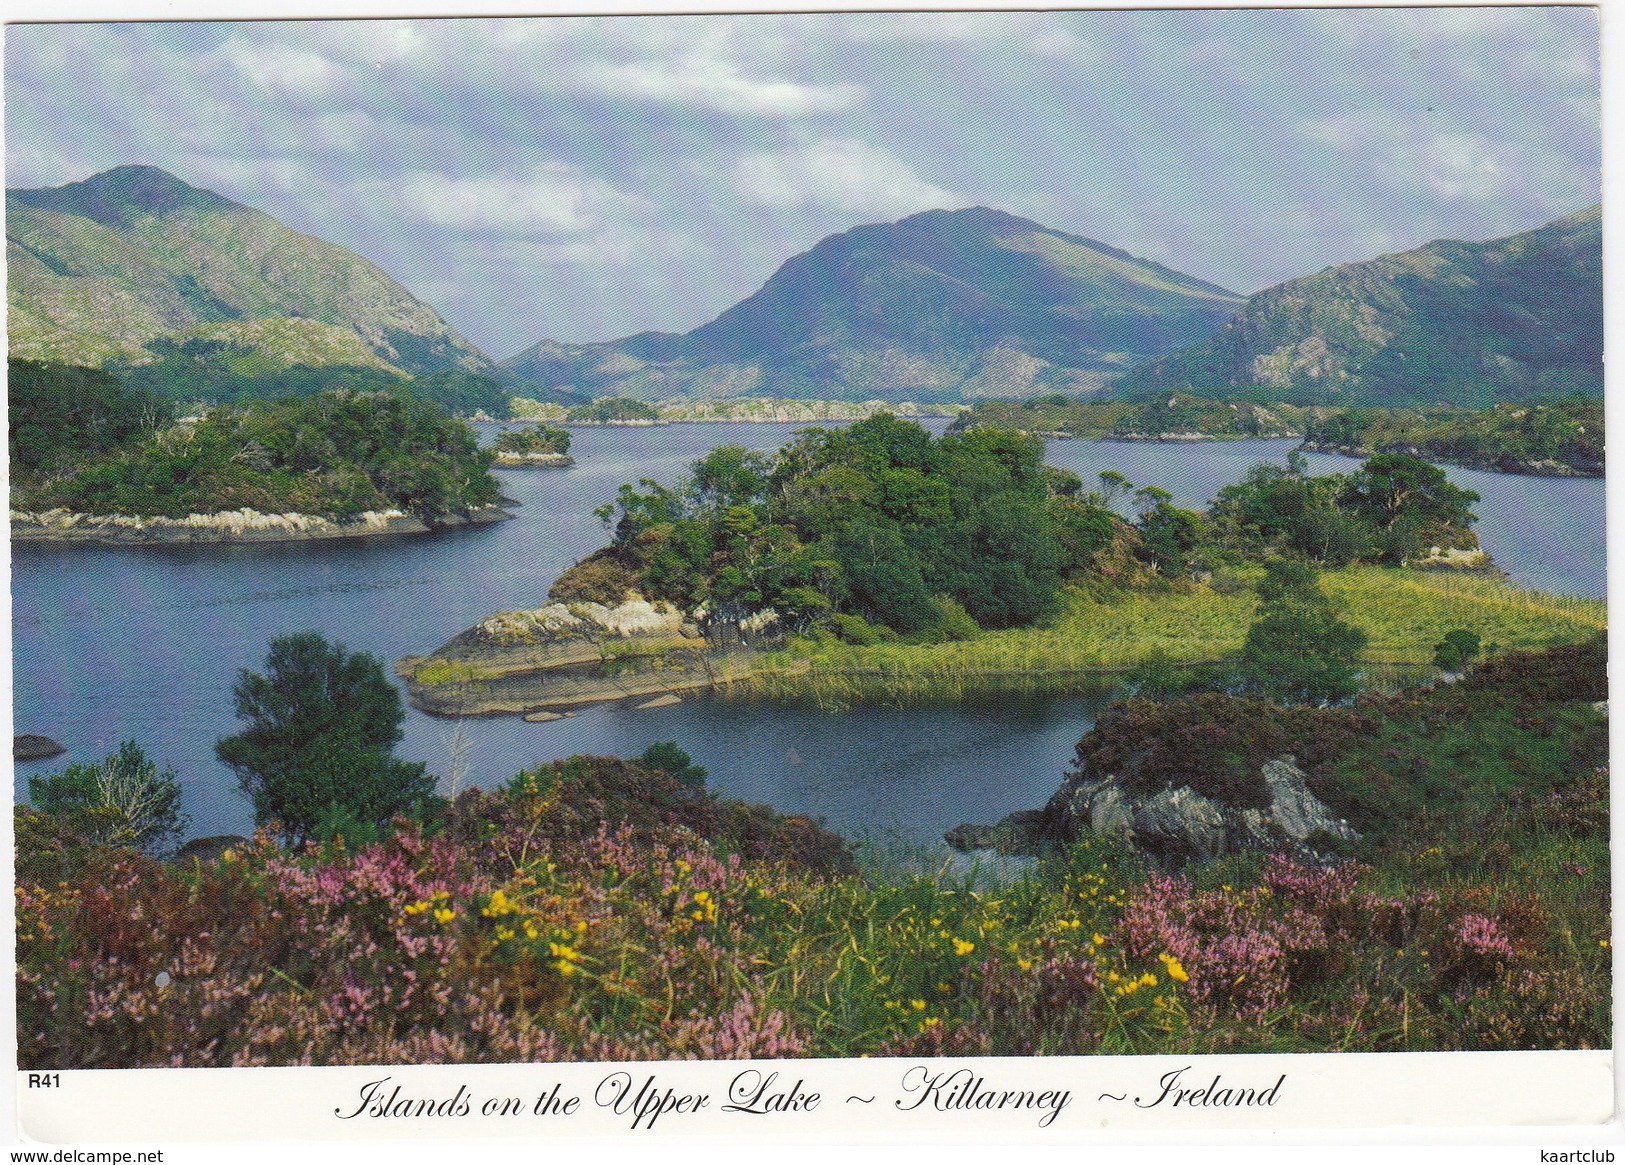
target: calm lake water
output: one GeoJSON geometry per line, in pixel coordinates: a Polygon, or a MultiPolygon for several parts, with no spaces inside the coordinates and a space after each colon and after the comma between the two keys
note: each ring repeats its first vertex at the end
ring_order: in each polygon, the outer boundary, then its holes
{"type": "MultiPolygon", "coordinates": [[[[230,772],[214,758],[213,742],[238,730],[230,692],[241,668],[260,670],[270,638],[307,628],[385,661],[427,652],[492,611],[540,606],[556,574],[605,540],[592,508],[612,499],[620,483],[646,477],[671,484],[698,455],[721,443],[776,450],[800,425],[693,424],[662,427],[576,429],[572,470],[499,472],[508,495],[522,503],[509,523],[441,534],[288,545],[181,548],[13,547],[14,731],[48,734],[69,748],[66,756],[16,766],[19,796],[29,775],[102,758],[128,738],[180,775],[194,835],[249,831],[252,818],[230,772]]],[[[409,711],[400,754],[444,774],[460,733],[470,783],[499,784],[520,769],[575,752],[633,756],[655,741],[676,740],[709,770],[708,786],[729,795],[821,817],[843,834],[910,846],[940,847],[941,832],[962,821],[991,822],[1011,810],[1040,806],[1058,784],[1078,738],[1092,723],[1093,703],[1078,698],[1009,701],[930,709],[859,709],[842,715],[768,704],[703,699],[643,712],[601,706],[547,725],[512,718],[446,721],[409,711]]],[[[1521,583],[1553,592],[1604,595],[1603,481],[1505,476],[1449,468],[1451,479],[1480,493],[1478,532],[1487,550],[1521,583]]],[[[1179,504],[1198,507],[1260,460],[1283,462],[1294,441],[1190,444],[1050,442],[1047,461],[1092,479],[1105,468],[1171,490],[1179,504]]],[[[1335,456],[1309,455],[1311,472],[1347,471],[1357,463],[1335,456]]]]}

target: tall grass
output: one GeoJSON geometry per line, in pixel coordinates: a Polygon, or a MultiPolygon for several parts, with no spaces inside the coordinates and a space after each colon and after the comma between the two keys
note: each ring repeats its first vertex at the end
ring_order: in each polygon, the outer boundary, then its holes
{"type": "MultiPolygon", "coordinates": [[[[807,700],[836,709],[858,703],[920,704],[992,693],[1015,694],[1103,691],[1117,678],[1154,659],[1187,665],[1222,660],[1240,652],[1258,602],[1249,588],[1225,593],[1202,584],[1181,590],[1137,591],[1099,599],[1075,588],[1064,592],[1060,613],[1042,625],[983,634],[969,641],[919,645],[802,644],[767,657],[735,691],[754,696],[807,700]]],[[[1344,616],[1368,634],[1367,663],[1391,667],[1426,667],[1447,631],[1474,630],[1484,644],[1507,650],[1538,648],[1582,639],[1606,626],[1606,604],[1600,600],[1547,595],[1492,578],[1360,566],[1323,574],[1322,587],[1344,607],[1344,616]]]]}

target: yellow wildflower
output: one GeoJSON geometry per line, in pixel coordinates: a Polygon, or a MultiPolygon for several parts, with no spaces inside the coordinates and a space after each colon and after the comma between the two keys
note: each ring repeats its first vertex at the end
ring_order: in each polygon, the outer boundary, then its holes
{"type": "Polygon", "coordinates": [[[957,938],[953,938],[953,945],[956,955],[963,956],[970,954],[975,948],[975,944],[971,942],[957,938]]]}
{"type": "Polygon", "coordinates": [[[439,907],[434,912],[434,916],[435,920],[443,925],[450,923],[455,917],[455,911],[446,907],[439,907]]]}

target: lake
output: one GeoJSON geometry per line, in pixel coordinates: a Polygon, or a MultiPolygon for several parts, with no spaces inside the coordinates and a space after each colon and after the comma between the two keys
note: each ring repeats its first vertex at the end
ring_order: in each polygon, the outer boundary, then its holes
{"type": "MultiPolygon", "coordinates": [[[[21,545],[13,548],[14,731],[48,734],[69,748],[66,756],[16,765],[19,797],[29,775],[102,758],[130,738],[179,775],[194,835],[249,831],[251,816],[230,772],[214,758],[214,741],[238,730],[230,694],[240,669],[260,670],[270,638],[307,628],[379,657],[389,671],[400,655],[426,653],[492,611],[540,606],[556,574],[606,540],[591,509],[613,499],[620,483],[646,477],[670,484],[698,457],[719,443],[775,450],[801,425],[729,423],[573,430],[574,469],[497,472],[508,495],[521,503],[513,521],[434,535],[275,545],[148,548],[21,545]]],[[[462,754],[468,783],[493,786],[524,768],[576,752],[634,756],[656,740],[675,740],[709,770],[708,786],[724,794],[820,817],[841,833],[905,847],[940,847],[941,832],[962,821],[991,822],[1011,810],[1040,806],[1057,786],[1079,736],[1092,724],[1093,702],[1075,698],[986,701],[963,707],[823,713],[807,708],[704,698],[645,712],[603,706],[545,725],[510,718],[446,721],[409,711],[399,754],[447,775],[452,753],[462,754]]],[[[1519,583],[1559,593],[1604,595],[1603,481],[1509,476],[1447,468],[1453,482],[1480,492],[1478,533],[1486,549],[1519,583]]],[[[1115,469],[1137,485],[1161,485],[1182,505],[1198,507],[1260,460],[1283,463],[1295,440],[1171,444],[1051,441],[1045,459],[1092,482],[1100,470],[1115,469]]],[[[1348,458],[1310,454],[1311,472],[1347,471],[1358,464],[1348,458]]]]}

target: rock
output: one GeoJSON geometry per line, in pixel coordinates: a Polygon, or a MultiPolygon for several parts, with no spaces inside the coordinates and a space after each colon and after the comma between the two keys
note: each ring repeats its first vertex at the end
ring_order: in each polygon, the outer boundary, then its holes
{"type": "Polygon", "coordinates": [[[993,826],[963,824],[945,834],[948,844],[961,851],[992,848],[1002,853],[1037,854],[1070,844],[1085,834],[1124,835],[1160,864],[1171,868],[1240,851],[1288,852],[1310,860],[1325,860],[1317,849],[1325,840],[1354,841],[1359,835],[1315,797],[1293,756],[1264,762],[1259,772],[1271,796],[1267,808],[1239,807],[1204,796],[1190,786],[1169,784],[1148,796],[1135,797],[1115,774],[1098,777],[1081,770],[1070,773],[1044,809],[1014,812],[993,826]]]}
{"type": "Polygon", "coordinates": [[[43,759],[63,754],[67,750],[61,744],[46,736],[31,734],[14,736],[14,760],[23,761],[43,759]]]}
{"type": "Polygon", "coordinates": [[[1008,815],[994,826],[962,824],[947,832],[945,838],[951,847],[961,852],[990,849],[1002,854],[1032,854],[1036,851],[1035,837],[1041,829],[1044,815],[1041,810],[1023,810],[1008,815]]]}
{"type": "Polygon", "coordinates": [[[550,711],[536,711],[523,715],[525,722],[540,723],[550,722],[564,718],[564,714],[550,711]]]}
{"type": "Polygon", "coordinates": [[[249,839],[238,835],[215,835],[190,840],[180,847],[175,856],[175,861],[181,863],[196,861],[204,863],[211,863],[219,860],[226,851],[240,851],[249,844],[249,839]]]}
{"type": "Polygon", "coordinates": [[[634,706],[634,710],[649,710],[679,704],[683,701],[676,694],[666,694],[647,701],[634,706]]]}

